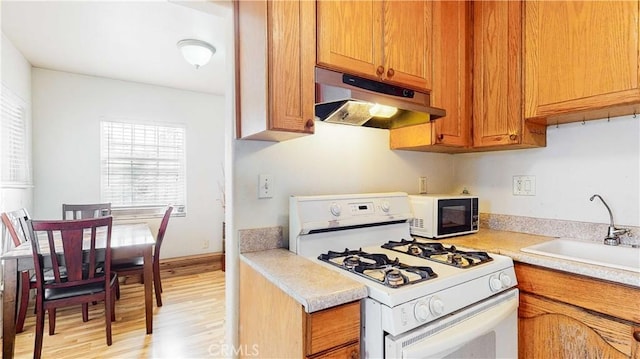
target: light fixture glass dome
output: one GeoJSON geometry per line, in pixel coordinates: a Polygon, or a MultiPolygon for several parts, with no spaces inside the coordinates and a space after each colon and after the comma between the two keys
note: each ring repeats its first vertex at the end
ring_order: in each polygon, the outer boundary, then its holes
{"type": "Polygon", "coordinates": [[[212,56],[216,51],[215,47],[206,42],[201,40],[191,39],[186,39],[178,42],[177,45],[186,61],[193,65],[197,69],[207,64],[212,56]]]}

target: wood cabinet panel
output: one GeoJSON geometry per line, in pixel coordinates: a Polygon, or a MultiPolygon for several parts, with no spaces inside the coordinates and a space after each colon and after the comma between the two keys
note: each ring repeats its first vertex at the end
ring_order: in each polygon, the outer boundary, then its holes
{"type": "Polygon", "coordinates": [[[548,357],[561,358],[588,357],[627,358],[640,358],[640,289],[620,284],[516,262],[515,268],[520,294],[519,319],[519,357],[544,358],[548,357]]]}
{"type": "Polygon", "coordinates": [[[317,1],[317,65],[322,67],[391,83],[424,91],[430,89],[432,78],[431,52],[432,48],[431,40],[432,1],[384,1],[372,0],[370,1],[317,1]]]}
{"type": "Polygon", "coordinates": [[[248,357],[257,355],[262,358],[359,358],[360,334],[360,300],[313,313],[306,313],[302,305],[244,262],[240,261],[239,343],[241,348],[240,357],[248,357]]]}
{"type": "Polygon", "coordinates": [[[382,35],[381,26],[382,4],[378,1],[317,1],[317,64],[327,68],[344,71],[348,71],[355,75],[361,75],[367,77],[375,77],[376,68],[381,65],[380,60],[382,35]]]}
{"type": "Polygon", "coordinates": [[[592,278],[525,264],[517,264],[515,268],[520,290],[544,296],[553,299],[561,301],[571,300],[571,304],[633,322],[640,323],[640,289],[613,283],[592,278]]]}
{"type": "Polygon", "coordinates": [[[306,315],[298,302],[278,288],[248,265],[241,261],[239,267],[240,300],[239,307],[239,343],[241,348],[248,348],[240,353],[240,357],[250,357],[254,348],[259,352],[259,356],[264,358],[296,357],[301,358],[305,355],[302,324],[306,315]]]}
{"type": "Polygon", "coordinates": [[[470,145],[471,135],[470,129],[472,104],[471,99],[472,90],[471,85],[472,48],[471,37],[472,16],[470,3],[454,1],[439,1],[433,3],[433,82],[431,98],[433,106],[446,109],[446,116],[434,121],[435,130],[433,136],[433,141],[439,145],[464,148],[470,145]]]}
{"type": "Polygon", "coordinates": [[[471,119],[471,63],[471,6],[469,2],[447,1],[438,1],[432,3],[433,52],[432,57],[433,64],[431,102],[433,106],[446,109],[446,116],[428,123],[400,128],[390,130],[390,148],[395,149],[421,151],[453,153],[467,151],[471,141],[470,123],[471,119]]]}
{"type": "Polygon", "coordinates": [[[478,1],[473,3],[473,118],[472,122],[474,150],[485,150],[542,147],[546,146],[546,123],[531,121],[525,121],[523,109],[523,82],[522,58],[523,49],[522,30],[523,1],[478,1]]]}
{"type": "Polygon", "coordinates": [[[245,139],[281,141],[314,133],[314,119],[315,87],[314,74],[315,52],[315,3],[307,1],[235,1],[236,28],[237,100],[237,137],[245,139]]]}
{"type": "Polygon", "coordinates": [[[523,117],[521,109],[522,97],[521,50],[522,46],[521,35],[521,3],[517,1],[502,2],[498,1],[481,1],[474,3],[474,92],[473,104],[474,112],[473,117],[474,147],[516,144],[521,140],[520,125],[523,117]]]}
{"type": "Polygon", "coordinates": [[[523,358],[618,358],[637,358],[639,343],[633,337],[633,332],[638,329],[631,323],[617,320],[593,313],[587,310],[525,293],[521,293],[520,297],[519,318],[519,332],[521,333],[519,341],[519,356],[523,358]]]}
{"type": "Polygon", "coordinates": [[[320,352],[342,344],[359,340],[360,332],[360,302],[354,302],[337,307],[313,313],[307,315],[307,322],[306,326],[307,330],[307,355],[320,352]]]}
{"type": "Polygon", "coordinates": [[[360,359],[360,343],[356,342],[330,351],[307,357],[307,358],[312,359],[360,359]]]}
{"type": "Polygon", "coordinates": [[[272,36],[269,67],[270,71],[269,91],[271,102],[271,113],[269,117],[271,129],[284,131],[313,132],[313,125],[309,126],[308,121],[314,121],[315,85],[313,66],[315,62],[315,48],[311,40],[315,38],[315,26],[306,22],[314,18],[315,9],[312,3],[308,1],[276,1],[270,2],[272,18],[269,23],[272,36]]]}
{"type": "MultiPolygon", "coordinates": [[[[577,119],[564,119],[561,114],[582,113],[578,118],[587,119],[602,118],[602,112],[592,114],[590,110],[627,105],[627,111],[635,111],[635,107],[628,107],[630,103],[640,103],[639,79],[639,1],[527,1],[525,7],[525,45],[526,93],[525,114],[526,118],[545,117],[556,117],[558,122],[569,122],[577,119]]],[[[613,110],[619,115],[621,111],[613,110]]]]}
{"type": "Polygon", "coordinates": [[[383,41],[382,64],[385,68],[384,80],[406,86],[422,89],[431,89],[432,71],[432,1],[383,1],[383,41]]]}

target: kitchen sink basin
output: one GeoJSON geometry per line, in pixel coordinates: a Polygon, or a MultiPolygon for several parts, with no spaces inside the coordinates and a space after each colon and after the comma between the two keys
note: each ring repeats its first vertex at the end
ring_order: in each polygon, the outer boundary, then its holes
{"type": "Polygon", "coordinates": [[[557,239],[523,248],[520,251],[541,255],[603,266],[631,271],[640,273],[640,248],[635,248],[627,246],[610,246],[595,242],[589,242],[567,239],[557,239]]]}

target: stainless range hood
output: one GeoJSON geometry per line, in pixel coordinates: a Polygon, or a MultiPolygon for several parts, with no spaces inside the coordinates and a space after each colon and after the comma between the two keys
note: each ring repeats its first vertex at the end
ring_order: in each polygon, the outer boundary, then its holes
{"type": "Polygon", "coordinates": [[[429,94],[376,81],[320,68],[315,68],[316,96],[315,115],[317,120],[333,123],[380,128],[391,129],[420,124],[445,116],[446,112],[442,109],[431,107],[429,94]]]}

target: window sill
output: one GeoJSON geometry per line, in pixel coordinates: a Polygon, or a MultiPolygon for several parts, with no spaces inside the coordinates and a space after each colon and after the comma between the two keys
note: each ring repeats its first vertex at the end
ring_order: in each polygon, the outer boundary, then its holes
{"type": "MultiPolygon", "coordinates": [[[[162,218],[165,212],[166,206],[151,206],[147,207],[130,207],[112,208],[111,213],[115,220],[130,220],[145,219],[162,218]]],[[[186,208],[182,205],[174,206],[174,211],[172,212],[171,217],[186,217],[186,208]]]]}

